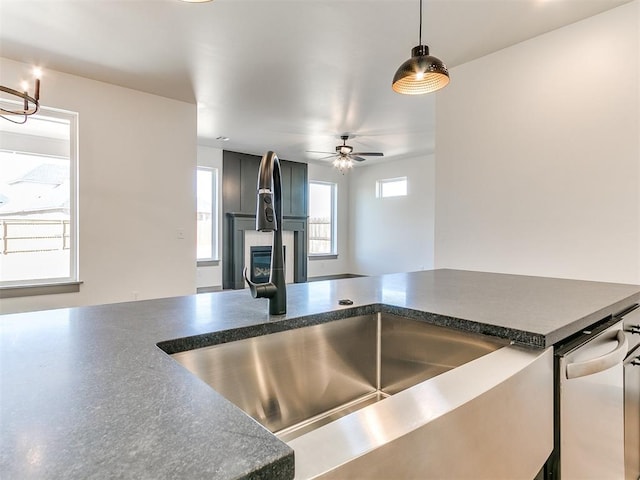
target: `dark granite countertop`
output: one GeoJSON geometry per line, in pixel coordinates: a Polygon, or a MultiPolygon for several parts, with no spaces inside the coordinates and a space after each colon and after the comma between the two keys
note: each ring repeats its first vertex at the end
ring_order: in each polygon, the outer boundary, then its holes
{"type": "Polygon", "coordinates": [[[245,290],[144,301],[0,316],[0,470],[3,478],[137,478],[227,478],[291,478],[293,474],[293,451],[169,357],[164,351],[177,351],[312,324],[361,313],[382,311],[397,313],[441,325],[502,337],[535,349],[548,346],[640,300],[640,286],[449,270],[430,271],[288,285],[288,315],[269,317],[266,300],[253,300],[245,290]],[[353,306],[338,306],[338,299],[353,299],[353,306]]]}

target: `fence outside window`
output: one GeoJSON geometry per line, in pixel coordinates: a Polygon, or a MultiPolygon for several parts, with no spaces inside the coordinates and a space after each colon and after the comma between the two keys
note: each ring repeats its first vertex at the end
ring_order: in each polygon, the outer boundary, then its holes
{"type": "Polygon", "coordinates": [[[328,254],[332,253],[332,230],[331,219],[326,217],[324,218],[311,217],[308,224],[309,232],[309,251],[315,254],[328,254]]]}
{"type": "Polygon", "coordinates": [[[6,255],[20,253],[32,253],[45,252],[70,249],[70,220],[66,219],[62,220],[37,220],[8,219],[0,221],[1,226],[0,230],[2,250],[2,254],[6,255]]]}

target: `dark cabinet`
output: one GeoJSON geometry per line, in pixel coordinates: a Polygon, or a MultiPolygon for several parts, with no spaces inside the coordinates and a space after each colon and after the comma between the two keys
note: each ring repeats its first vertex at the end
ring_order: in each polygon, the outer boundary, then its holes
{"type": "MultiPolygon", "coordinates": [[[[223,151],[223,179],[222,183],[223,205],[224,212],[255,214],[258,170],[261,157],[237,152],[223,151]]],[[[307,174],[307,164],[295,162],[280,159],[281,169],[283,194],[282,199],[283,216],[307,217],[307,193],[308,189],[307,174]]]]}

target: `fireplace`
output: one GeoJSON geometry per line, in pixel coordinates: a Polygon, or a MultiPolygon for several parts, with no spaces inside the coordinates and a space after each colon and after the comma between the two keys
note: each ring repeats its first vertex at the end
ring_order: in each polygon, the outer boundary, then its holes
{"type": "MultiPolygon", "coordinates": [[[[270,272],[272,246],[250,246],[250,278],[253,283],[265,283],[269,282],[270,272]]],[[[284,246],[284,258],[286,258],[286,246],[284,246]]]]}
{"type": "MultiPolygon", "coordinates": [[[[256,232],[255,227],[255,215],[249,214],[227,212],[226,217],[226,223],[224,239],[223,272],[223,289],[240,289],[245,288],[245,282],[243,276],[243,267],[248,266],[249,276],[251,280],[251,256],[250,247],[265,246],[271,251],[272,233],[256,232]]],[[[284,257],[287,268],[287,282],[307,282],[307,257],[306,233],[307,217],[284,216],[283,221],[283,242],[289,258],[284,257]],[[286,247],[289,241],[289,248],[286,247]]]]}

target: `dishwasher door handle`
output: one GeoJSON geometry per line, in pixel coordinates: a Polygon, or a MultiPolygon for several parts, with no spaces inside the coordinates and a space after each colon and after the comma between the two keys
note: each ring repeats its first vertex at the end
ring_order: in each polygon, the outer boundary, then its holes
{"type": "Polygon", "coordinates": [[[628,341],[624,331],[620,329],[616,336],[618,343],[617,348],[611,352],[596,358],[584,361],[566,364],[566,375],[567,379],[571,379],[585,376],[601,372],[610,368],[621,362],[626,356],[628,349],[628,341]]]}

